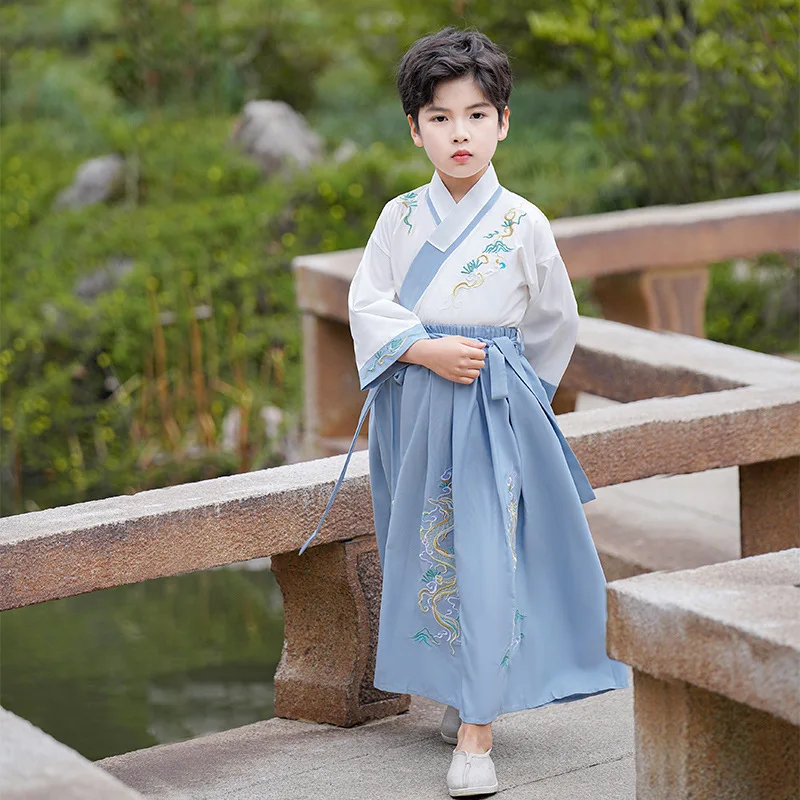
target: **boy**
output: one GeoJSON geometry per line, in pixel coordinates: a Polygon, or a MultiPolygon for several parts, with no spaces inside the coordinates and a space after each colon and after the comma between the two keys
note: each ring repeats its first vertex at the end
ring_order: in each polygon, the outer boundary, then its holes
{"type": "Polygon", "coordinates": [[[512,78],[506,55],[483,34],[449,28],[415,42],[401,61],[397,83],[414,144],[424,148],[435,169],[431,182],[386,203],[367,245],[349,292],[350,321],[361,388],[370,390],[344,468],[328,504],[330,509],[368,410],[370,477],[383,587],[374,686],[386,691],[419,694],[448,705],[442,724],[442,738],[456,745],[446,780],[452,797],[495,793],[498,785],[492,757],[491,722],[501,714],[627,686],[627,670],[605,652],[605,580],[581,505],[595,494],[558,426],[549,403],[571,357],[577,334],[577,303],[547,218],[535,205],[499,185],[491,161],[499,141],[507,137],[512,78]]]}

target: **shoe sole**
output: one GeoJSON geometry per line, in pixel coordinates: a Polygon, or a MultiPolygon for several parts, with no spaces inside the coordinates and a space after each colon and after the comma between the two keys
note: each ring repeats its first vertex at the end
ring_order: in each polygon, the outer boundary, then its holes
{"type": "Polygon", "coordinates": [[[499,782],[490,787],[471,787],[460,789],[449,790],[450,797],[470,796],[490,794],[497,793],[499,786],[499,782]]]}
{"type": "Polygon", "coordinates": [[[458,743],[458,741],[457,737],[453,737],[449,736],[442,732],[441,731],[441,736],[443,740],[449,744],[453,744],[454,745],[458,743]]]}

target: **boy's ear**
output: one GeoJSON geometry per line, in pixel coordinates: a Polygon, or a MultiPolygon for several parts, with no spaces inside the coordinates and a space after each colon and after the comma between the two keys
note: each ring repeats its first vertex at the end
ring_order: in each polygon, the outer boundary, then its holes
{"type": "Polygon", "coordinates": [[[499,120],[498,141],[502,141],[507,137],[509,125],[510,108],[506,106],[502,115],[499,120]]]}
{"type": "Polygon", "coordinates": [[[409,124],[411,137],[417,147],[423,147],[423,143],[422,138],[417,128],[414,123],[413,117],[409,114],[407,117],[409,124]]]}

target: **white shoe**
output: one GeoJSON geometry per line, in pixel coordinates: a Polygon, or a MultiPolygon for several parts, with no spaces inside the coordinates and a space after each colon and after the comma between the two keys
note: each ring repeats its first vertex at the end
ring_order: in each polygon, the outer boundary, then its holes
{"type": "Polygon", "coordinates": [[[497,781],[494,763],[490,755],[491,749],[483,754],[468,753],[463,750],[455,750],[447,776],[447,783],[450,796],[457,797],[491,794],[497,792],[499,785],[497,781]]]}
{"type": "Polygon", "coordinates": [[[455,707],[448,705],[444,713],[441,725],[441,735],[444,741],[450,744],[457,744],[458,740],[458,732],[460,728],[461,722],[459,711],[455,707]]]}

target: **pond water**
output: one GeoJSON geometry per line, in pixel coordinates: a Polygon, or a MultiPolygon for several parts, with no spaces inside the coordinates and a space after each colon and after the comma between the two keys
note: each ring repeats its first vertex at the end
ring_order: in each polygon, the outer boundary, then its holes
{"type": "Polygon", "coordinates": [[[281,591],[265,559],[224,568],[144,582],[3,612],[0,616],[0,704],[92,760],[133,750],[245,725],[274,716],[273,676],[282,652],[283,614],[281,591]]]}

